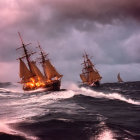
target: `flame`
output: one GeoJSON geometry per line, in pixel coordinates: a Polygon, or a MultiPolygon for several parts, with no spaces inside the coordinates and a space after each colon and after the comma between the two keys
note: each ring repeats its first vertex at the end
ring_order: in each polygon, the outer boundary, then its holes
{"type": "Polygon", "coordinates": [[[26,89],[35,89],[40,88],[45,86],[45,81],[41,81],[38,77],[36,81],[36,79],[32,77],[33,78],[30,78],[29,82],[25,83],[23,88],[26,89]]]}

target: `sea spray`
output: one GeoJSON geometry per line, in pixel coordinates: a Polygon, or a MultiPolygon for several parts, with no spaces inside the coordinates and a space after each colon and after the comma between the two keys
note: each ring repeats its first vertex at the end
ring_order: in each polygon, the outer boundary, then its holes
{"type": "Polygon", "coordinates": [[[119,100],[132,104],[136,105],[140,105],[140,102],[138,101],[134,101],[133,99],[127,98],[118,93],[107,93],[99,92],[89,89],[82,87],[81,89],[80,87],[81,93],[82,95],[87,96],[88,96],[96,98],[102,98],[115,99],[119,100]]]}
{"type": "MultiPolygon", "coordinates": [[[[41,140],[46,139],[66,139],[68,138],[76,140],[99,140],[130,139],[140,139],[139,132],[139,110],[139,98],[140,100],[139,91],[139,82],[134,83],[128,83],[126,87],[124,84],[119,85],[114,83],[113,84],[108,84],[107,90],[103,90],[99,88],[100,92],[91,89],[85,88],[80,88],[75,84],[69,84],[67,90],[63,90],[58,92],[47,92],[40,90],[32,92],[22,92],[19,90],[13,88],[3,87],[2,91],[7,90],[9,91],[0,93],[0,104],[1,102],[0,111],[0,121],[6,120],[4,123],[5,130],[10,129],[10,131],[4,131],[10,133],[11,131],[18,136],[22,136],[26,139],[37,139],[41,140]],[[111,88],[113,89],[117,87],[121,90],[117,91],[109,90],[111,88]],[[14,122],[9,122],[10,120],[14,120],[14,122]],[[123,107],[122,103],[125,104],[123,107]],[[85,96],[89,96],[88,98],[85,96]],[[13,91],[16,90],[16,92],[13,91]]],[[[9,137],[13,138],[12,133],[9,137]]]]}

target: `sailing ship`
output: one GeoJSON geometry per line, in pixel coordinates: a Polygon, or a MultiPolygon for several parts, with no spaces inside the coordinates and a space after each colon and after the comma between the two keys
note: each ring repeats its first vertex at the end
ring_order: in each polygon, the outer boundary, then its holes
{"type": "Polygon", "coordinates": [[[121,77],[120,78],[120,73],[118,73],[117,78],[119,83],[122,83],[123,81],[121,77]]]}
{"type": "Polygon", "coordinates": [[[100,81],[102,78],[99,73],[97,69],[96,69],[94,65],[89,58],[86,52],[85,52],[84,56],[83,54],[84,62],[81,64],[83,65],[82,72],[80,75],[80,77],[82,81],[82,82],[84,85],[93,86],[98,86],[100,85],[100,81]]]}
{"type": "Polygon", "coordinates": [[[48,53],[46,56],[45,54],[39,44],[39,46],[38,46],[40,50],[41,59],[40,57],[41,62],[40,62],[43,69],[43,75],[42,73],[38,67],[36,63],[36,61],[32,61],[31,58],[32,55],[36,53],[37,52],[29,52],[26,47],[31,43],[25,45],[23,42],[22,38],[20,34],[21,33],[18,33],[21,41],[22,42],[22,46],[19,48],[17,48],[17,50],[21,48],[23,49],[24,55],[18,59],[20,63],[19,78],[20,76],[21,80],[19,83],[23,84],[23,90],[27,91],[32,90],[34,90],[40,88],[45,88],[46,91],[56,91],[60,90],[61,80],[61,79],[63,75],[60,75],[47,57],[48,53]]]}

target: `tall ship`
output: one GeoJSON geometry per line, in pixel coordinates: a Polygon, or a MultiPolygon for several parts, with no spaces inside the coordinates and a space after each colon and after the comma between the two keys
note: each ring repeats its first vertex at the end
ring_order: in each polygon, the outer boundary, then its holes
{"type": "Polygon", "coordinates": [[[123,81],[120,75],[120,73],[118,73],[117,78],[119,83],[122,83],[123,81]]]}
{"type": "Polygon", "coordinates": [[[100,86],[100,81],[102,78],[99,73],[97,69],[96,69],[94,65],[89,58],[89,57],[86,52],[85,52],[83,56],[84,60],[84,62],[82,64],[83,68],[82,69],[82,73],[80,75],[81,81],[82,79],[82,83],[83,85],[94,86],[92,87],[96,86],[100,86]]]}
{"type": "Polygon", "coordinates": [[[29,50],[27,48],[28,45],[32,43],[30,43],[25,45],[23,42],[22,38],[20,34],[21,33],[18,33],[21,41],[22,42],[22,46],[16,50],[21,49],[22,49],[24,54],[22,57],[18,58],[20,66],[19,67],[19,76],[21,79],[21,81],[19,83],[23,85],[23,90],[27,91],[34,90],[39,88],[43,88],[47,91],[60,91],[61,79],[63,75],[59,74],[56,69],[51,63],[48,57],[48,54],[46,55],[40,46],[39,44],[38,46],[40,50],[40,56],[41,54],[40,60],[41,66],[43,70],[42,70],[43,72],[39,69],[36,63],[36,61],[33,61],[31,58],[32,55],[36,53],[37,52],[29,52],[29,50]]]}

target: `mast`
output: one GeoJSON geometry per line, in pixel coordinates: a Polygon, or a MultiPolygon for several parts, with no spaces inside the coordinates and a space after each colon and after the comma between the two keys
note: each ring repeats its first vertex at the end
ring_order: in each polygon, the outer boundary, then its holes
{"type": "Polygon", "coordinates": [[[20,38],[22,44],[23,45],[15,50],[17,50],[21,48],[23,48],[25,56],[24,54],[24,56],[19,59],[21,59],[25,57],[26,58],[29,69],[33,75],[33,72],[31,66],[29,57],[36,52],[33,52],[29,54],[28,53],[27,48],[26,50],[26,46],[32,44],[30,43],[25,45],[23,42],[23,40],[19,32],[18,33],[18,34],[20,38]]]}
{"type": "Polygon", "coordinates": [[[40,45],[38,41],[38,48],[39,46],[41,56],[42,62],[43,64],[45,61],[45,57],[49,54],[46,55],[45,56],[40,45]]]}
{"type": "Polygon", "coordinates": [[[41,61],[44,73],[44,74],[48,80],[52,80],[50,79],[54,78],[58,79],[62,77],[64,75],[59,74],[54,66],[53,66],[48,58],[46,60],[46,56],[49,54],[44,54],[44,51],[43,53],[42,49],[40,45],[37,47],[39,47],[41,54],[40,52],[41,57],[41,61]]]}
{"type": "Polygon", "coordinates": [[[84,53],[85,51],[85,58],[88,60],[89,59],[87,54],[85,50],[84,53]]]}
{"type": "Polygon", "coordinates": [[[45,55],[43,52],[43,51],[38,41],[38,46],[40,50],[41,60],[42,65],[44,74],[47,79],[47,76],[45,70],[44,64],[45,64],[46,59],[45,59],[48,54],[45,55]]]}
{"type": "Polygon", "coordinates": [[[88,68],[88,64],[86,59],[87,59],[85,54],[87,53],[83,54],[84,62],[80,65],[83,65],[82,72],[82,74],[80,74],[81,80],[82,78],[83,83],[86,82],[88,82],[89,75],[88,68]]]}

